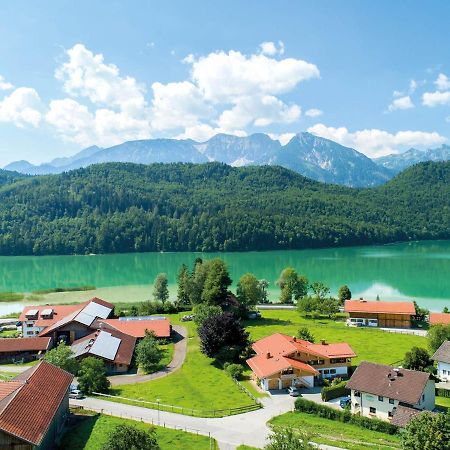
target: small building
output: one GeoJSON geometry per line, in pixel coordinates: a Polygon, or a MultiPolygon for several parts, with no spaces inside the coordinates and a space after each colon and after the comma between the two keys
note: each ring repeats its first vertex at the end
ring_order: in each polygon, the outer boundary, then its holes
{"type": "Polygon", "coordinates": [[[437,376],[441,381],[446,382],[450,382],[450,341],[444,341],[442,344],[433,355],[432,359],[437,362],[437,376]]]}
{"type": "Polygon", "coordinates": [[[42,360],[40,363],[17,376],[13,380],[0,382],[0,448],[23,450],[48,450],[56,448],[62,435],[69,412],[69,389],[74,376],[42,360]]]}
{"type": "Polygon", "coordinates": [[[252,347],[257,355],[247,360],[247,363],[253,372],[253,377],[261,386],[264,390],[281,389],[292,386],[305,387],[312,387],[316,384],[320,383],[323,378],[347,377],[352,358],[357,356],[348,343],[340,343],[330,344],[323,340],[320,344],[316,344],[279,333],[277,333],[254,342],[252,347]]]}
{"type": "Polygon", "coordinates": [[[347,384],[347,388],[351,390],[351,413],[397,423],[404,423],[407,416],[411,417],[425,410],[433,411],[435,404],[435,383],[430,378],[430,374],[423,372],[394,367],[363,361],[354,372],[347,384]]]}
{"type": "Polygon", "coordinates": [[[151,316],[147,317],[122,317],[118,319],[98,320],[103,323],[104,323],[117,330],[134,337],[141,339],[145,337],[146,332],[153,332],[157,338],[170,338],[172,329],[170,322],[166,317],[154,317],[151,316]]]}
{"type": "Polygon", "coordinates": [[[412,319],[415,314],[415,308],[414,303],[409,301],[399,302],[374,301],[360,300],[346,300],[344,306],[344,312],[348,313],[347,325],[352,326],[381,327],[404,328],[411,328],[412,323],[412,319]]]}
{"type": "Polygon", "coordinates": [[[127,334],[121,332],[105,324],[100,323],[100,328],[96,331],[74,342],[71,347],[75,357],[79,360],[89,356],[92,356],[103,360],[108,373],[122,373],[127,372],[131,363],[136,343],[136,338],[127,334]]]}
{"type": "Polygon", "coordinates": [[[431,326],[434,325],[449,325],[450,323],[450,313],[444,313],[430,312],[429,317],[429,323],[431,326]]]}
{"type": "Polygon", "coordinates": [[[30,361],[43,354],[50,348],[51,342],[51,338],[47,337],[31,337],[27,339],[19,338],[6,338],[0,339],[0,360],[4,361],[6,360],[10,361],[14,360],[23,359],[27,361],[30,361]]]}

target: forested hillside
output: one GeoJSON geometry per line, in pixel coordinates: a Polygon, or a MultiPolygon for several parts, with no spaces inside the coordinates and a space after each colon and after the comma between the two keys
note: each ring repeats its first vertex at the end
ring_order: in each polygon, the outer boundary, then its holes
{"type": "Polygon", "coordinates": [[[0,169],[0,186],[17,181],[17,180],[28,177],[28,176],[17,172],[5,170],[0,169]]]}
{"type": "Polygon", "coordinates": [[[407,170],[383,186],[369,189],[355,189],[315,182],[281,167],[271,166],[234,168],[220,163],[194,164],[155,164],[150,166],[115,163],[96,165],[66,173],[32,178],[0,187],[0,254],[72,254],[144,251],[187,251],[295,249],[328,246],[337,246],[392,242],[401,240],[450,238],[450,163],[422,163],[407,170]]]}

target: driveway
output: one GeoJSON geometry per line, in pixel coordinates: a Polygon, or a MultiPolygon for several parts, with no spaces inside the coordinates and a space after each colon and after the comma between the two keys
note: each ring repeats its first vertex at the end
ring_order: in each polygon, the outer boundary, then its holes
{"type": "Polygon", "coordinates": [[[167,367],[160,371],[147,375],[128,374],[126,375],[116,375],[108,377],[109,380],[112,386],[139,383],[157,379],[168,375],[179,369],[182,365],[185,359],[187,351],[187,336],[188,332],[185,326],[178,325],[173,325],[173,338],[175,342],[174,347],[174,351],[172,360],[167,367]]]}
{"type": "MultiPolygon", "coordinates": [[[[266,443],[270,430],[266,423],[271,418],[293,410],[295,399],[287,395],[276,395],[261,399],[264,408],[243,414],[219,418],[200,418],[124,404],[89,397],[82,400],[70,400],[70,404],[74,406],[81,406],[91,410],[118,417],[128,418],[170,428],[179,429],[212,437],[218,441],[221,450],[234,450],[237,446],[244,444],[262,449],[266,443]]],[[[337,449],[337,447],[320,445],[319,448],[328,450],[337,449]]]]}

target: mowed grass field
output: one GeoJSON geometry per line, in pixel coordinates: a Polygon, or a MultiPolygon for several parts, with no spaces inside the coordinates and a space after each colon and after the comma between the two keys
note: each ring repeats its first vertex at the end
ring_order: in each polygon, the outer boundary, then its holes
{"type": "Polygon", "coordinates": [[[335,321],[328,319],[310,319],[302,317],[294,310],[263,310],[261,319],[244,322],[252,340],[257,340],[268,335],[279,332],[292,336],[296,335],[300,327],[307,327],[314,336],[317,343],[323,338],[328,342],[346,342],[350,344],[358,356],[353,360],[355,365],[364,360],[385,364],[393,364],[401,362],[406,352],[415,346],[427,348],[427,339],[420,336],[392,333],[374,329],[347,327],[343,321],[335,321]]]}
{"type": "MultiPolygon", "coordinates": [[[[112,388],[111,394],[123,397],[154,402],[159,399],[160,403],[195,409],[208,410],[219,410],[239,407],[252,404],[252,400],[245,394],[239,390],[233,381],[212,359],[208,358],[200,352],[199,340],[195,324],[191,321],[181,324],[188,328],[188,350],[185,361],[182,367],[174,373],[162,378],[142,383],[119,386],[112,388]]],[[[182,314],[168,315],[172,324],[178,324],[182,314]]]]}
{"type": "Polygon", "coordinates": [[[401,438],[397,435],[392,436],[387,434],[358,427],[355,425],[318,417],[313,415],[299,412],[290,412],[279,416],[275,417],[269,422],[272,427],[286,427],[304,432],[311,436],[311,441],[316,443],[329,445],[351,450],[372,449],[382,450],[401,449],[401,438]]]}
{"type": "MultiPolygon", "coordinates": [[[[63,438],[59,448],[66,450],[99,450],[106,443],[108,436],[113,430],[115,426],[122,424],[132,425],[140,429],[149,429],[151,425],[140,422],[103,415],[90,415],[81,418],[78,424],[68,430],[63,438]]],[[[209,437],[167,428],[156,427],[156,436],[161,450],[171,450],[175,449],[184,450],[200,450],[219,449],[216,443],[213,439],[211,445],[209,437]]]]}

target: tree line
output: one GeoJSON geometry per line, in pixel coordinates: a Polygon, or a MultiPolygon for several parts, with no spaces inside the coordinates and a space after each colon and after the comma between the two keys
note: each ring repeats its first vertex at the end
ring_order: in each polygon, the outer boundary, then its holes
{"type": "Polygon", "coordinates": [[[124,163],[101,164],[56,175],[30,177],[18,180],[13,176],[2,174],[7,182],[0,184],[0,255],[78,254],[159,251],[234,251],[313,248],[371,244],[424,239],[445,239],[450,237],[450,162],[424,163],[410,168],[383,186],[367,189],[356,189],[316,182],[281,167],[271,166],[234,168],[220,163],[194,164],[155,164],[147,166],[124,163]]]}

